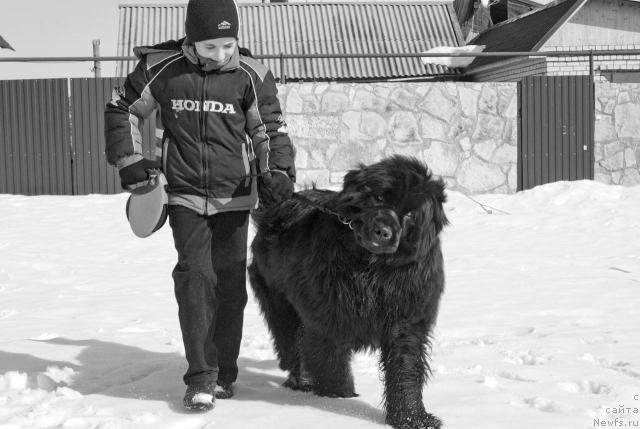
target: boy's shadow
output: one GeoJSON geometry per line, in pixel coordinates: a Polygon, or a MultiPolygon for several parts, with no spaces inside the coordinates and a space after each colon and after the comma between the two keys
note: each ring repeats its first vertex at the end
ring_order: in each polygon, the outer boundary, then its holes
{"type": "MultiPolygon", "coordinates": [[[[182,406],[183,386],[181,377],[186,369],[186,360],[177,353],[154,352],[118,343],[95,340],[74,340],[61,337],[37,342],[82,348],[73,362],[46,360],[31,355],[0,351],[0,375],[10,371],[17,371],[28,374],[28,387],[54,390],[65,383],[43,382],[42,373],[52,366],[73,368],[75,374],[69,387],[83,395],[97,394],[121,398],[165,401],[171,410],[178,413],[190,413],[182,406]]],[[[281,405],[307,407],[312,406],[322,410],[378,423],[385,422],[382,410],[356,398],[350,399],[336,399],[320,398],[308,393],[297,392],[281,387],[285,375],[276,375],[280,372],[276,360],[263,361],[241,357],[238,362],[240,370],[237,393],[232,400],[247,401],[260,401],[281,405]]]]}

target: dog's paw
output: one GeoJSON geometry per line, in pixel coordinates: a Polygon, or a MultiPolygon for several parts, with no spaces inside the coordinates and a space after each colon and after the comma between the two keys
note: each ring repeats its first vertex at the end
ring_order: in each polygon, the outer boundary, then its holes
{"type": "Polygon", "coordinates": [[[294,374],[289,374],[288,378],[283,382],[282,386],[293,390],[300,391],[308,392],[313,390],[313,382],[310,378],[306,377],[302,377],[293,375],[294,374]]]}
{"type": "Polygon", "coordinates": [[[317,384],[313,386],[313,391],[316,395],[324,397],[337,398],[351,398],[360,396],[355,392],[355,389],[353,383],[348,383],[347,385],[333,386],[329,386],[317,384]]]}
{"type": "Polygon", "coordinates": [[[387,423],[395,429],[442,429],[442,421],[437,417],[426,412],[418,414],[414,414],[410,416],[400,419],[387,420],[387,423]]]}

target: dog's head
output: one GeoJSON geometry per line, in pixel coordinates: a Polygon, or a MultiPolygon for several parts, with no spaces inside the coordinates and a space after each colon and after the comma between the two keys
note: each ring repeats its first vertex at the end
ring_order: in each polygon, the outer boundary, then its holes
{"type": "Polygon", "coordinates": [[[406,261],[414,260],[426,254],[436,240],[439,233],[448,222],[442,205],[446,200],[443,180],[433,178],[426,165],[414,158],[395,155],[369,166],[361,165],[356,169],[349,171],[344,178],[343,188],[338,197],[340,212],[350,219],[357,243],[371,253],[391,256],[395,259],[406,261]]]}

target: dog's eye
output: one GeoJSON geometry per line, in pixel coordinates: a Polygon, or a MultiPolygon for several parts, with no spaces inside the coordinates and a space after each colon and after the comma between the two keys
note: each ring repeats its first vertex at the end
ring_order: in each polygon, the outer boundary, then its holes
{"type": "Polygon", "coordinates": [[[409,212],[404,215],[405,220],[406,219],[409,220],[413,220],[414,218],[415,217],[413,212],[409,212]]]}
{"type": "Polygon", "coordinates": [[[376,195],[375,197],[377,201],[382,202],[384,202],[384,196],[382,195],[376,195]]]}

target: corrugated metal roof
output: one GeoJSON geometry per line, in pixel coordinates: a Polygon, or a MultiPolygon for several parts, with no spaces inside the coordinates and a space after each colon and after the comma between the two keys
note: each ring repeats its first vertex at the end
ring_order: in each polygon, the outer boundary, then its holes
{"type": "MultiPolygon", "coordinates": [[[[566,0],[561,2],[555,2],[542,9],[536,10],[501,23],[484,31],[467,44],[471,45],[485,45],[484,52],[534,52],[563,24],[580,8],[589,0],[566,0]]],[[[507,57],[478,57],[468,67],[467,72],[492,63],[504,61],[507,57]]]]}
{"type": "MultiPolygon", "coordinates": [[[[460,46],[461,34],[452,1],[432,2],[325,3],[276,3],[240,4],[240,45],[247,48],[255,55],[313,54],[419,53],[436,46],[460,46]]],[[[366,79],[416,77],[458,73],[442,66],[423,64],[419,58],[323,58],[319,59],[285,59],[285,74],[287,79],[300,80],[366,79]]],[[[120,19],[118,41],[118,55],[131,55],[134,46],[151,45],[167,40],[183,38],[186,4],[120,5],[120,19]]],[[[277,78],[281,76],[280,59],[263,59],[277,78]]],[[[118,75],[124,76],[133,69],[133,62],[124,62],[118,66],[118,75]]]]}

